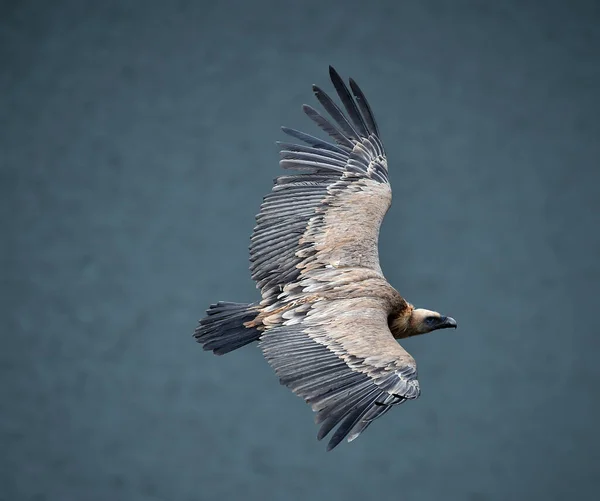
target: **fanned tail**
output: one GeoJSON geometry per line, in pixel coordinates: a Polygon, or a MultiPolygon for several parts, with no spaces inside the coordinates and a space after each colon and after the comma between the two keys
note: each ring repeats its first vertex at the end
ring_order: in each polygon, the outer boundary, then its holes
{"type": "Polygon", "coordinates": [[[254,320],[258,313],[257,305],[244,303],[219,302],[210,306],[207,312],[207,316],[200,320],[199,324],[194,333],[196,340],[203,345],[203,350],[212,351],[216,355],[223,355],[258,340],[262,332],[255,327],[245,327],[245,323],[254,320]]]}

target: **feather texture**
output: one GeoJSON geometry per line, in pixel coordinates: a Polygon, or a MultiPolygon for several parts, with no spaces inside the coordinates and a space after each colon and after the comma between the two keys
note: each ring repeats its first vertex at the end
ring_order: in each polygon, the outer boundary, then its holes
{"type": "Polygon", "coordinates": [[[262,336],[259,344],[266,358],[278,375],[281,382],[308,402],[316,413],[316,421],[320,428],[317,438],[321,440],[337,427],[328,445],[328,449],[334,448],[345,438],[355,438],[390,407],[418,397],[420,393],[414,359],[393,339],[388,328],[385,299],[357,298],[315,302],[300,324],[279,326],[269,330],[262,336]],[[372,357],[375,349],[378,356],[372,357]]]}
{"type": "Polygon", "coordinates": [[[303,109],[336,143],[330,143],[295,129],[281,128],[285,133],[306,143],[306,145],[280,142],[280,167],[301,172],[276,178],[271,194],[265,196],[251,240],[250,255],[252,277],[257,283],[267,304],[276,301],[280,291],[288,283],[299,279],[307,270],[343,264],[366,266],[379,270],[377,240],[380,224],[391,203],[391,193],[387,173],[387,162],[371,111],[362,94],[354,89],[354,95],[363,96],[354,100],[350,91],[332,67],[329,74],[348,117],[320,87],[314,86],[315,96],[332,118],[331,122],[309,105],[304,105],[303,109]],[[361,259],[350,259],[360,253],[361,259]]]}

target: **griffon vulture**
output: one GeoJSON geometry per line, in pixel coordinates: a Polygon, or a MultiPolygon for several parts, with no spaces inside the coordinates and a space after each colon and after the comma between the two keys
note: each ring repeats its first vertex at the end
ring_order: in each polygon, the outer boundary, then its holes
{"type": "Polygon", "coordinates": [[[336,71],[329,67],[330,77],[341,102],[343,110],[319,87],[313,86],[314,95],[331,118],[326,118],[312,107],[304,104],[303,111],[334,141],[328,142],[294,129],[282,128],[283,132],[305,144],[280,143],[281,167],[299,172],[276,178],[271,192],[264,197],[249,246],[252,277],[261,291],[262,301],[254,303],[219,302],[211,306],[193,334],[204,349],[222,355],[256,341],[281,382],[306,401],[316,413],[319,441],[337,427],[328,444],[329,451],[346,438],[351,442],[376,419],[397,405],[418,397],[420,393],[415,360],[396,340],[458,325],[454,319],[430,310],[412,307],[386,280],[380,267],[378,252],[378,236],[381,223],[391,203],[392,195],[388,177],[388,163],[375,119],[361,88],[350,78],[348,88],[336,71]]]}

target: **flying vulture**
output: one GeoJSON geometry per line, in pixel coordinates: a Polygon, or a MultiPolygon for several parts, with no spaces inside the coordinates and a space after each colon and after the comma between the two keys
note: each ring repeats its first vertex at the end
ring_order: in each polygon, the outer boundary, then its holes
{"type": "Polygon", "coordinates": [[[249,246],[252,277],[261,293],[261,302],[249,303],[218,302],[210,307],[193,334],[204,349],[222,355],[256,341],[282,383],[306,401],[316,413],[319,441],[337,427],[328,444],[329,451],[346,438],[351,442],[376,419],[397,405],[418,397],[420,393],[415,360],[396,340],[458,325],[453,318],[411,305],[387,282],[380,267],[378,252],[378,234],[392,197],[387,161],[377,124],[367,100],[358,85],[350,78],[348,87],[331,66],[329,73],[343,110],[320,87],[313,86],[314,95],[330,118],[305,104],[302,110],[333,140],[328,142],[303,132],[283,127],[283,132],[304,144],[280,142],[280,167],[297,172],[276,178],[271,192],[264,197],[249,246]]]}

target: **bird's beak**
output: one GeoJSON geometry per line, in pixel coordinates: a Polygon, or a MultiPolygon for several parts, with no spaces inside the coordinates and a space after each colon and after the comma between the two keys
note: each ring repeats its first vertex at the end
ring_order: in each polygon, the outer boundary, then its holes
{"type": "Polygon", "coordinates": [[[451,328],[457,328],[457,322],[451,317],[441,317],[441,321],[438,327],[437,326],[438,329],[451,328]]]}

